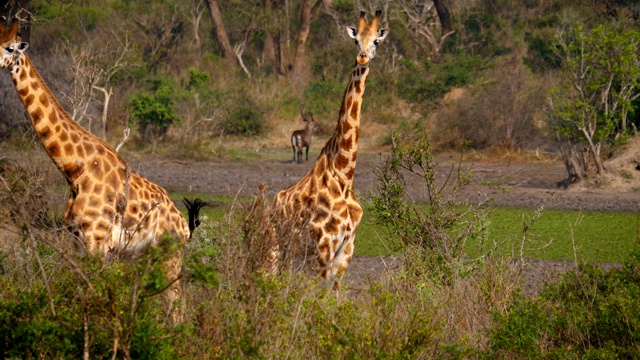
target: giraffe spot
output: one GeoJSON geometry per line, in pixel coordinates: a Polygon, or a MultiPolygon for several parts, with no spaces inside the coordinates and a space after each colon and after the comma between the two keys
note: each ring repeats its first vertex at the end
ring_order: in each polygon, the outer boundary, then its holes
{"type": "Polygon", "coordinates": [[[357,158],[357,153],[358,153],[356,149],[354,152],[353,150],[352,157],[352,161],[355,162],[357,158]]]}
{"type": "Polygon", "coordinates": [[[54,109],[49,116],[49,121],[53,124],[55,125],[58,121],[58,113],[56,109],[54,109]]]}
{"type": "Polygon", "coordinates": [[[27,80],[26,79],[27,77],[27,73],[26,69],[22,69],[19,75],[20,82],[21,81],[27,80]]]}
{"type": "Polygon", "coordinates": [[[346,106],[344,106],[344,103],[343,105],[340,109],[339,115],[339,119],[342,119],[343,118],[345,113],[346,113],[346,106]]]}
{"type": "Polygon", "coordinates": [[[94,177],[98,179],[102,179],[103,175],[102,163],[101,159],[97,158],[94,157],[92,161],[89,164],[89,169],[91,173],[94,177]]]}
{"type": "MultiPolygon", "coordinates": [[[[344,219],[348,218],[348,211],[346,207],[340,214],[340,217],[344,219]]],[[[350,227],[348,225],[345,229],[345,231],[350,231],[350,227]]]]}
{"type": "Polygon", "coordinates": [[[343,121],[342,124],[342,133],[345,134],[354,127],[347,121],[343,121]]]}
{"type": "Polygon", "coordinates": [[[355,219],[353,220],[356,221],[361,218],[363,212],[361,207],[359,206],[353,205],[349,205],[348,208],[349,214],[351,219],[355,219]]]}
{"type": "Polygon", "coordinates": [[[146,204],[142,204],[141,207],[141,209],[143,213],[147,213],[149,210],[149,206],[146,204]]]}
{"type": "MultiPolygon", "coordinates": [[[[77,155],[79,158],[83,158],[85,156],[84,151],[84,147],[80,145],[77,145],[76,147],[76,151],[77,155]]],[[[72,138],[73,140],[73,135],[75,134],[72,134],[72,138]]]]}
{"type": "MultiPolygon", "coordinates": [[[[115,214],[115,212],[111,207],[105,206],[103,209],[103,216],[109,219],[113,219],[115,214]]],[[[108,194],[107,197],[109,196],[108,194]]]]}
{"type": "MultiPolygon", "coordinates": [[[[78,143],[80,141],[80,137],[79,135],[75,133],[71,133],[70,137],[72,142],[74,143],[78,143]]],[[[54,113],[55,115],[55,112],[54,113]]]]}
{"type": "Polygon", "coordinates": [[[97,183],[94,185],[93,192],[93,193],[98,194],[102,194],[104,187],[101,183],[97,183]]]}
{"type": "Polygon", "coordinates": [[[326,188],[328,185],[329,181],[329,177],[328,173],[324,173],[322,176],[322,182],[321,184],[322,188],[326,188]]]}
{"type": "Polygon", "coordinates": [[[75,181],[83,172],[83,166],[81,162],[77,161],[76,162],[66,163],[63,166],[63,170],[62,170],[65,177],[66,178],[72,180],[70,181],[75,181]]]}
{"type": "Polygon", "coordinates": [[[24,99],[25,108],[27,108],[27,109],[33,104],[35,100],[35,96],[32,94],[28,94],[24,99]]]}
{"type": "Polygon", "coordinates": [[[346,105],[346,109],[352,108],[351,107],[351,106],[353,102],[353,98],[351,95],[347,98],[346,105]]]}
{"type": "Polygon", "coordinates": [[[130,207],[131,213],[136,214],[138,213],[140,209],[139,208],[137,205],[134,204],[130,207]]]}
{"type": "Polygon", "coordinates": [[[95,148],[98,153],[98,154],[103,155],[104,155],[105,151],[104,147],[101,145],[97,145],[95,148]]]}
{"type": "Polygon", "coordinates": [[[90,192],[90,189],[91,183],[89,178],[85,176],[81,181],[80,183],[79,190],[82,192],[90,192]]]}
{"type": "MultiPolygon", "coordinates": [[[[67,142],[67,141],[69,138],[69,136],[67,132],[62,132],[59,136],[59,140],[62,142],[67,142]]],[[[71,144],[67,144],[67,145],[72,146],[71,144]]]]}
{"type": "MultiPolygon", "coordinates": [[[[354,249],[354,245],[353,242],[348,242],[344,250],[346,254],[350,255],[352,254],[354,249]]],[[[350,257],[347,257],[347,263],[351,262],[350,261],[350,257]]]]}
{"type": "Polygon", "coordinates": [[[86,155],[88,156],[93,154],[94,150],[94,146],[89,141],[85,141],[83,144],[85,151],[86,155]]]}
{"type": "Polygon", "coordinates": [[[359,127],[356,127],[355,132],[355,141],[357,142],[359,138],[359,127]]]}
{"type": "Polygon", "coordinates": [[[62,122],[62,125],[64,129],[64,130],[68,131],[70,127],[68,123],[64,122],[63,124],[62,122]]]}
{"type": "Polygon", "coordinates": [[[355,167],[353,167],[345,174],[348,179],[352,179],[354,176],[355,171],[355,167]]]}
{"type": "Polygon", "coordinates": [[[60,147],[56,141],[53,141],[52,143],[47,146],[47,151],[52,158],[58,158],[60,155],[60,147]]]}
{"type": "MultiPolygon", "coordinates": [[[[353,140],[352,136],[348,136],[350,137],[343,137],[343,138],[340,143],[340,148],[344,150],[349,151],[351,148],[353,144],[353,140]]],[[[347,123],[346,121],[345,124],[347,123]]]]}
{"type": "Polygon", "coordinates": [[[336,168],[339,170],[341,170],[347,167],[350,161],[349,160],[345,155],[341,154],[337,156],[336,163],[336,168]]]}
{"type": "Polygon", "coordinates": [[[117,164],[118,163],[116,158],[112,153],[108,153],[107,156],[107,158],[110,164],[115,167],[117,164]]]}
{"type": "Polygon", "coordinates": [[[30,85],[33,90],[34,91],[38,91],[40,87],[40,84],[36,81],[32,81],[30,85]]]}
{"type": "Polygon", "coordinates": [[[353,105],[351,108],[351,110],[350,115],[352,119],[358,119],[358,111],[359,113],[358,104],[359,104],[358,101],[354,101],[353,105]]]}
{"type": "Polygon", "coordinates": [[[115,197],[113,193],[107,193],[105,197],[107,203],[113,203],[115,199],[115,197]]]}
{"type": "Polygon", "coordinates": [[[355,83],[355,91],[358,95],[359,94],[362,92],[361,84],[361,81],[360,80],[356,80],[355,83]]]}
{"type": "MultiPolygon", "coordinates": [[[[65,155],[70,156],[72,156],[74,153],[74,148],[72,144],[70,143],[68,143],[64,145],[64,147],[65,155]]],[[[62,133],[65,134],[67,133],[62,133]]]]}
{"type": "Polygon", "coordinates": [[[24,98],[26,96],[29,94],[29,89],[25,87],[26,88],[19,89],[18,92],[19,95],[24,98]]]}
{"type": "Polygon", "coordinates": [[[80,209],[84,208],[85,199],[84,197],[80,197],[75,200],[73,207],[77,209],[80,209]]]}
{"type": "Polygon", "coordinates": [[[85,209],[84,211],[84,215],[87,217],[94,219],[98,217],[99,217],[99,213],[95,210],[91,209],[85,209]]]}
{"type": "Polygon", "coordinates": [[[34,124],[38,124],[40,120],[44,117],[44,113],[41,108],[36,108],[31,114],[34,124]]]}
{"type": "Polygon", "coordinates": [[[34,68],[32,67],[30,67],[29,70],[29,75],[31,78],[35,78],[36,77],[36,73],[34,68]]]}
{"type": "Polygon", "coordinates": [[[43,107],[48,107],[49,105],[49,100],[46,94],[44,93],[42,93],[39,97],[39,101],[40,101],[43,107]]]}
{"type": "Polygon", "coordinates": [[[91,196],[89,202],[89,206],[92,207],[98,207],[100,203],[100,199],[96,196],[91,196]]]}
{"type": "Polygon", "coordinates": [[[96,226],[96,230],[103,231],[101,232],[106,232],[109,228],[109,223],[108,223],[105,221],[100,221],[96,226]]]}
{"type": "MultiPolygon", "coordinates": [[[[330,250],[329,245],[325,239],[321,240],[317,247],[319,254],[320,254],[324,255],[329,253],[330,250]]],[[[320,261],[324,259],[317,259],[320,261]]]]}
{"type": "Polygon", "coordinates": [[[320,193],[318,196],[318,204],[323,208],[329,209],[330,207],[330,202],[328,198],[324,193],[320,193]]]}
{"type": "Polygon", "coordinates": [[[335,198],[339,197],[341,194],[338,187],[336,183],[332,183],[329,187],[330,195],[335,198]]]}
{"type": "Polygon", "coordinates": [[[315,211],[312,222],[313,221],[315,223],[323,223],[329,215],[329,213],[323,209],[319,208],[315,211]]]}
{"type": "Polygon", "coordinates": [[[49,126],[46,126],[39,132],[41,140],[46,141],[52,134],[51,130],[49,126]]]}

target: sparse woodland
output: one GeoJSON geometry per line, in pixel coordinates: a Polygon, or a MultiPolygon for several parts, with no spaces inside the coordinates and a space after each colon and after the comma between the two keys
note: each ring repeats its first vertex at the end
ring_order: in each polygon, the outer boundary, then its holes
{"type": "MultiPolygon", "coordinates": [[[[361,149],[389,154],[376,171],[380,185],[366,206],[379,225],[400,240],[392,246],[400,268],[384,278],[372,279],[358,295],[337,297],[307,272],[284,269],[275,277],[260,272],[266,247],[260,238],[267,230],[257,219],[271,210],[267,196],[235,202],[222,222],[204,222],[185,250],[186,319],[175,325],[163,315],[158,294],[168,287],[161,264],[177,250],[168,245],[150,249],[138,257],[115,262],[74,252],[51,193],[65,191],[41,158],[28,155],[42,151],[7,71],[0,74],[0,149],[23,152],[34,167],[0,157],[0,358],[122,358],[129,359],[222,358],[474,358],[637,358],[640,353],[640,252],[632,255],[628,264],[610,272],[586,265],[533,298],[521,297],[519,262],[492,257],[491,245],[476,259],[465,258],[464,247],[469,238],[484,238],[491,225],[486,222],[487,203],[471,204],[456,196],[469,179],[462,171],[435,175],[433,152],[466,149],[506,152],[532,151],[560,153],[567,169],[567,186],[577,183],[599,184],[608,171],[602,163],[635,135],[640,124],[640,2],[631,0],[580,1],[448,0],[260,0],[19,0],[2,2],[4,15],[22,20],[21,36],[36,67],[64,108],[81,125],[118,148],[124,157],[141,153],[195,160],[226,156],[235,148],[284,148],[290,158],[290,131],[303,127],[301,109],[312,111],[318,137],[332,132],[356,51],[344,28],[354,24],[360,11],[383,10],[382,23],[391,30],[372,62],[363,109],[361,149]],[[403,169],[415,172],[431,196],[429,209],[407,200],[403,189],[403,169]],[[450,187],[440,188],[433,180],[441,175],[450,180],[450,187]]],[[[524,222],[523,247],[529,223],[524,222]]]]}

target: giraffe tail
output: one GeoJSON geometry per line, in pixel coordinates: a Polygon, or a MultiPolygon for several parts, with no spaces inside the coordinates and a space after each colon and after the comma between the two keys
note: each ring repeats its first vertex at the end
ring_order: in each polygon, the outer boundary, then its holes
{"type": "Polygon", "coordinates": [[[191,237],[196,227],[200,226],[199,212],[202,207],[210,205],[209,203],[202,200],[198,198],[192,201],[186,198],[183,198],[183,202],[187,209],[188,213],[188,225],[190,232],[190,237],[191,237]]]}

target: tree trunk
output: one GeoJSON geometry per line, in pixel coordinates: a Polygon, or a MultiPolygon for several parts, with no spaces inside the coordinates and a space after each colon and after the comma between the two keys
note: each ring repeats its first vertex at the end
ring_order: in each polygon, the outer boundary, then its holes
{"type": "Polygon", "coordinates": [[[450,19],[451,16],[446,3],[446,0],[433,0],[434,5],[441,24],[442,30],[442,34],[446,34],[452,31],[450,19]]]}
{"type": "Polygon", "coordinates": [[[300,15],[300,28],[298,34],[298,38],[296,43],[296,47],[292,69],[291,73],[291,77],[295,83],[300,83],[305,63],[305,57],[306,43],[310,30],[310,26],[313,16],[323,2],[323,0],[319,0],[312,6],[311,4],[313,0],[303,0],[300,15]]]}
{"type": "Polygon", "coordinates": [[[237,68],[238,66],[236,55],[230,42],[222,19],[222,15],[220,11],[219,5],[217,0],[205,0],[210,14],[215,33],[217,43],[222,53],[222,55],[233,68],[237,68]]]}
{"type": "MultiPolygon", "coordinates": [[[[263,59],[265,63],[270,64],[274,64],[276,56],[275,52],[274,37],[271,31],[267,30],[265,33],[265,38],[263,48],[263,59]]],[[[263,5],[264,13],[267,18],[270,18],[271,14],[272,5],[271,0],[264,0],[263,5]]]]}

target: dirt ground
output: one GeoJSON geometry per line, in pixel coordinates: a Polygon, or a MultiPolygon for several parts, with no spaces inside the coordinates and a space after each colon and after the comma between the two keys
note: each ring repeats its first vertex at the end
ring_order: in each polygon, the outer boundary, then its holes
{"type": "MultiPolygon", "coordinates": [[[[562,209],[636,212],[640,210],[640,191],[627,187],[623,189],[560,189],[557,184],[566,178],[566,171],[561,160],[530,160],[524,161],[505,161],[469,160],[463,162],[463,168],[472,171],[471,183],[463,194],[473,201],[492,196],[494,205],[534,208],[544,205],[545,209],[562,209]]],[[[297,164],[289,160],[275,161],[232,162],[220,160],[194,162],[147,157],[141,159],[129,159],[129,164],[143,175],[165,187],[171,192],[192,192],[202,194],[215,194],[231,196],[249,196],[257,194],[258,184],[265,183],[271,195],[295,182],[308,171],[313,162],[297,164]]],[[[399,259],[367,257],[354,257],[345,280],[351,289],[357,291],[373,276],[378,277],[398,267],[399,259]]],[[[523,270],[523,293],[529,295],[536,294],[541,283],[555,277],[559,273],[575,267],[571,262],[531,260],[523,270]]],[[[376,189],[376,178],[373,167],[380,163],[379,155],[365,154],[359,157],[354,186],[359,196],[364,197],[376,189]]],[[[458,154],[438,156],[438,176],[444,179],[452,165],[457,163],[458,154]]],[[[420,183],[411,183],[411,177],[407,177],[408,192],[415,200],[425,200],[426,195],[420,183]]],[[[607,268],[616,264],[602,264],[607,268]]]]}

